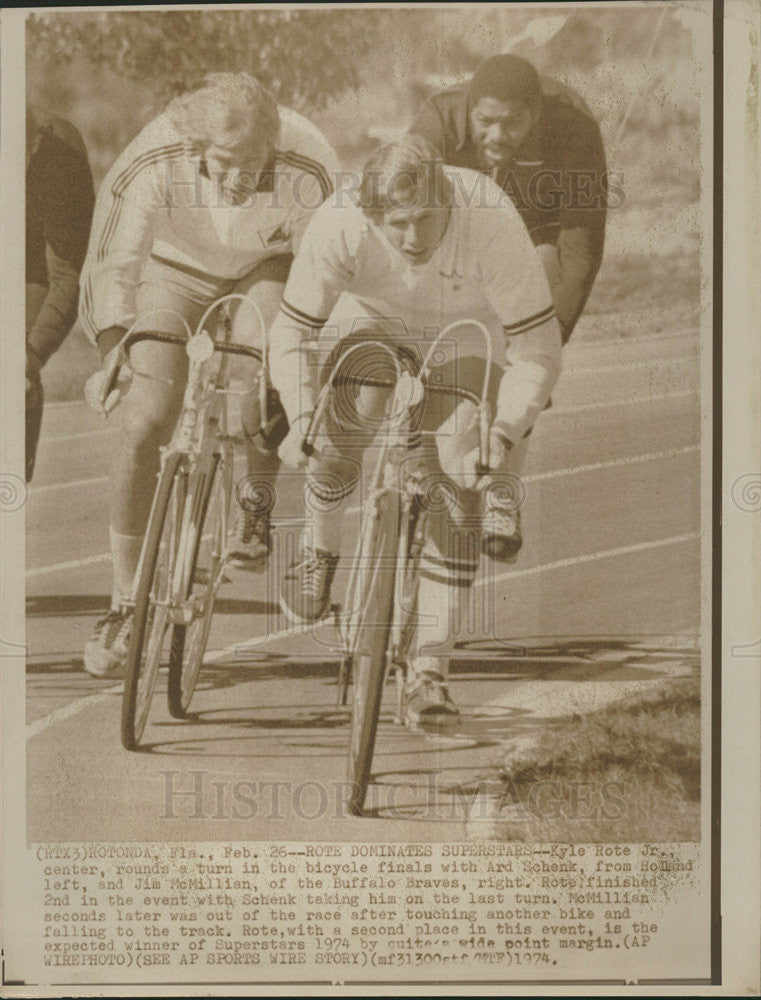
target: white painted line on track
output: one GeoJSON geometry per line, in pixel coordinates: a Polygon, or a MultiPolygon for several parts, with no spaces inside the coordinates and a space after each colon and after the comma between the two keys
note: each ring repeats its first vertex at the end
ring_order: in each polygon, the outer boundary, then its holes
{"type": "Polygon", "coordinates": [[[110,700],[114,694],[121,692],[124,687],[121,683],[94,694],[80,698],[27,725],[26,730],[26,738],[28,739],[42,732],[51,726],[75,715],[81,711],[96,704],[110,700]]]}
{"type": "Polygon", "coordinates": [[[70,400],[57,400],[46,402],[44,407],[47,409],[56,409],[75,406],[83,407],[87,406],[83,398],[70,400]]]}
{"type": "Polygon", "coordinates": [[[96,555],[90,556],[75,560],[28,569],[25,574],[27,578],[40,576],[50,573],[72,569],[77,569],[84,566],[97,563],[111,561],[111,553],[101,553],[96,555]]]}
{"type": "MultiPolygon", "coordinates": [[[[550,471],[522,477],[525,481],[533,481],[606,468],[674,457],[699,450],[699,445],[691,445],[683,448],[613,460],[606,462],[550,471]]],[[[48,492],[57,489],[71,488],[86,485],[94,485],[109,481],[110,476],[103,476],[94,478],[75,480],[31,488],[31,492],[36,494],[48,492]]],[[[592,409],[598,404],[593,404],[592,409]]]]}
{"type": "MultiPolygon", "coordinates": [[[[681,448],[618,459],[613,459],[597,463],[592,463],[576,467],[572,467],[549,470],[545,472],[520,476],[521,482],[538,482],[583,473],[598,471],[647,462],[663,460],[674,458],[700,451],[700,445],[690,445],[681,448]]],[[[356,504],[346,508],[345,514],[356,514],[362,508],[356,504]]]]}
{"type": "MultiPolygon", "coordinates": [[[[570,407],[552,407],[542,413],[542,418],[567,415],[626,406],[631,406],[661,402],[699,395],[699,390],[695,388],[671,393],[600,402],[570,407]]],[[[101,429],[42,438],[41,445],[51,442],[61,442],[105,435],[116,431],[116,427],[105,427],[101,429]]],[[[38,488],[32,486],[32,491],[38,488]]],[[[52,484],[57,486],[66,484],[52,484]]]]}
{"type": "Polygon", "coordinates": [[[699,330],[681,330],[668,333],[651,334],[638,337],[620,337],[593,339],[575,339],[566,344],[565,350],[577,350],[585,348],[592,349],[607,346],[624,346],[634,344],[645,344],[684,339],[692,339],[699,342],[699,330]]]}
{"type": "MultiPolygon", "coordinates": [[[[526,475],[520,478],[525,482],[538,482],[566,476],[655,461],[670,459],[700,451],[700,445],[690,445],[682,448],[589,464],[573,467],[550,470],[546,472],[526,475]]],[[[84,565],[110,560],[110,554],[99,554],[78,560],[74,560],[26,570],[26,577],[33,577],[59,571],[78,568],[84,565]]],[[[346,509],[345,514],[356,514],[360,509],[359,505],[353,505],[346,509]]],[[[88,480],[83,482],[93,483],[101,480],[88,480]]]]}
{"type": "Polygon", "coordinates": [[[636,369],[648,369],[655,366],[672,365],[687,362],[695,362],[699,360],[697,355],[691,355],[671,358],[654,358],[633,362],[597,367],[582,365],[563,365],[562,376],[583,374],[588,375],[607,374],[617,372],[630,371],[636,369]]]}
{"type": "MultiPolygon", "coordinates": [[[[494,577],[483,578],[476,581],[476,587],[503,581],[596,561],[600,559],[618,557],[696,540],[700,537],[699,532],[680,535],[608,550],[576,556],[520,570],[503,571],[494,577]]],[[[308,633],[317,628],[329,627],[331,620],[319,623],[307,623],[261,637],[251,638],[220,650],[209,652],[204,658],[204,665],[210,665],[221,661],[238,658],[247,651],[254,651],[274,641],[308,633]]],[[[63,721],[94,705],[109,700],[113,695],[122,691],[123,685],[118,684],[103,691],[81,698],[62,707],[27,726],[27,738],[37,735],[56,723],[63,721]]]]}
{"type": "Polygon", "coordinates": [[[618,459],[614,459],[570,468],[550,470],[545,472],[526,475],[521,477],[522,482],[536,482],[565,476],[626,466],[645,462],[656,461],[679,457],[700,451],[700,445],[690,445],[681,448],[618,459]]]}
{"type": "MultiPolygon", "coordinates": [[[[518,578],[592,562],[602,559],[618,557],[695,540],[700,537],[699,533],[694,532],[607,550],[570,557],[547,564],[542,564],[522,570],[505,570],[495,575],[477,579],[474,586],[479,587],[518,578]]],[[[318,628],[322,629],[333,625],[330,618],[317,623],[305,623],[301,625],[294,625],[278,632],[241,641],[220,650],[208,652],[204,658],[204,664],[208,665],[228,659],[235,659],[249,651],[253,652],[274,641],[307,634],[318,628]]]]}
{"type": "Polygon", "coordinates": [[[699,395],[699,389],[690,389],[682,391],[657,395],[592,403],[569,407],[551,407],[541,413],[542,421],[547,417],[560,416],[633,405],[650,404],[699,395]]]}
{"type": "Polygon", "coordinates": [[[101,476],[97,477],[66,481],[40,486],[30,488],[31,494],[40,494],[50,492],[57,489],[71,488],[88,485],[95,485],[109,481],[110,476],[101,476]]]}
{"type": "Polygon", "coordinates": [[[539,565],[521,570],[504,571],[492,577],[486,577],[476,580],[474,586],[480,586],[526,576],[535,575],[542,572],[565,568],[606,558],[613,558],[648,550],[697,540],[701,535],[697,532],[693,532],[662,539],[639,543],[632,545],[571,557],[546,564],[539,565]]]}

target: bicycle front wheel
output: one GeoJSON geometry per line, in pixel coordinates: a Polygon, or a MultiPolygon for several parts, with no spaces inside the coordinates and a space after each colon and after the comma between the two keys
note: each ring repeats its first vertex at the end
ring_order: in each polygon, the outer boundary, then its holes
{"type": "Polygon", "coordinates": [[[381,497],[367,529],[367,535],[358,553],[358,584],[354,592],[361,605],[348,629],[355,632],[351,637],[353,693],[350,741],[347,770],[348,792],[346,800],[347,810],[353,815],[362,815],[369,784],[384,682],[393,609],[395,572],[399,526],[399,499],[396,493],[390,492],[381,497]]]}
{"type": "Polygon", "coordinates": [[[186,718],[200,672],[211,626],[216,596],[222,579],[223,572],[227,517],[230,492],[231,463],[217,453],[212,459],[210,467],[197,477],[189,499],[190,517],[188,529],[192,551],[188,572],[185,604],[191,619],[188,623],[176,624],[172,633],[168,681],[168,706],[171,716],[180,719],[186,718]]]}
{"type": "Polygon", "coordinates": [[[129,750],[137,750],[145,728],[167,635],[178,557],[181,551],[182,529],[188,478],[183,454],[175,453],[169,456],[162,469],[154,499],[142,554],[122,705],[121,736],[124,747],[129,750]]]}

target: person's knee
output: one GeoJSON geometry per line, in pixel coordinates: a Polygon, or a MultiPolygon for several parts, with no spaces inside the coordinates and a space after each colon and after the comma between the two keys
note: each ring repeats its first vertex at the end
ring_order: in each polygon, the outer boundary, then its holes
{"type": "Polygon", "coordinates": [[[336,458],[328,459],[321,457],[320,459],[311,461],[307,470],[307,497],[309,503],[322,510],[331,509],[339,505],[342,500],[355,490],[361,474],[361,463],[347,458],[336,458]]]}
{"type": "Polygon", "coordinates": [[[234,340],[259,347],[264,332],[273,322],[277,313],[293,259],[291,255],[280,255],[260,263],[251,275],[239,283],[235,290],[246,297],[250,305],[240,300],[234,310],[232,334],[234,340]]]}
{"type": "Polygon", "coordinates": [[[127,447],[137,451],[147,448],[158,447],[168,441],[171,435],[178,412],[178,405],[174,399],[160,398],[148,398],[144,396],[139,400],[124,401],[122,419],[122,437],[127,447]]]}

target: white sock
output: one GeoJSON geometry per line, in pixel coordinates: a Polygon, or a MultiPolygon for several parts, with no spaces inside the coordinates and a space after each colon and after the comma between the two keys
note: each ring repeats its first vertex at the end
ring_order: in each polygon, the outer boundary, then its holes
{"type": "Polygon", "coordinates": [[[113,563],[113,573],[112,610],[117,610],[124,601],[131,600],[133,596],[134,580],[142,547],[144,535],[134,535],[120,534],[110,527],[109,532],[113,563]]]}
{"type": "Polygon", "coordinates": [[[408,665],[408,682],[413,682],[419,678],[423,673],[434,673],[441,676],[445,683],[448,677],[448,662],[446,658],[442,658],[422,655],[412,658],[408,665]]]}

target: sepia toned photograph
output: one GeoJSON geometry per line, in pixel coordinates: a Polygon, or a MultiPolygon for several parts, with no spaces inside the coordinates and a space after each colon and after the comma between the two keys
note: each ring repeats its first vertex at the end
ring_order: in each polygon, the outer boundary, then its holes
{"type": "Polygon", "coordinates": [[[663,3],[32,8],[4,20],[26,60],[12,101],[18,183],[25,247],[25,476],[7,477],[8,510],[24,508],[25,682],[19,673],[18,836],[28,895],[25,947],[14,954],[10,985],[117,984],[396,983],[717,982],[717,863],[720,580],[721,314],[716,158],[718,17],[710,0],[663,3]]]}
{"type": "Polygon", "coordinates": [[[248,834],[270,835],[266,780],[279,781],[290,834],[352,830],[352,838],[449,839],[468,817],[462,808],[488,784],[509,837],[530,840],[700,840],[700,398],[701,234],[701,85],[711,82],[693,41],[706,16],[681,6],[565,12],[487,9],[476,27],[466,10],[144,11],[31,14],[27,22],[28,262],[28,710],[40,733],[29,742],[29,835],[32,840],[226,837],[241,819],[248,834]],[[369,815],[356,824],[340,811],[346,778],[360,784],[349,812],[369,815]],[[209,339],[242,346],[209,357],[209,339]],[[187,334],[208,333],[188,361],[187,334]],[[588,781],[592,808],[570,801],[588,781]]]}

